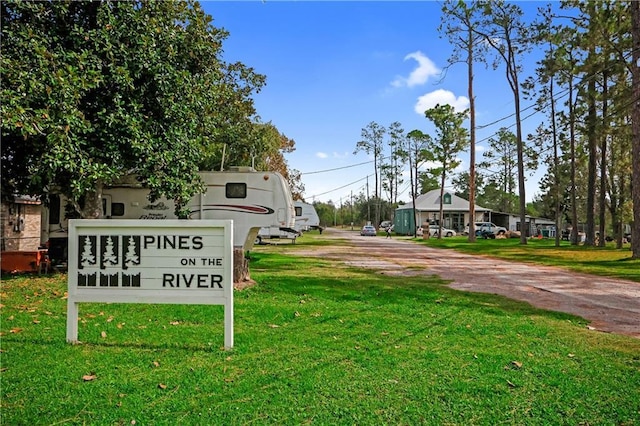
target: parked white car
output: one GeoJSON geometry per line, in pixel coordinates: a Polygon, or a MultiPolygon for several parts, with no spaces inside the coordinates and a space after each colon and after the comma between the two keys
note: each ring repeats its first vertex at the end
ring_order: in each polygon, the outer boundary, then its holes
{"type": "MultiPolygon", "coordinates": [[[[481,235],[485,233],[496,235],[500,235],[506,233],[507,229],[501,226],[496,225],[491,222],[474,222],[476,235],[481,235]]],[[[464,234],[469,235],[469,224],[466,225],[464,234]]]]}
{"type": "MultiPolygon", "coordinates": [[[[429,228],[429,232],[430,236],[432,236],[437,237],[440,231],[440,226],[438,225],[430,225],[429,228]]],[[[456,231],[443,227],[442,230],[442,236],[447,237],[452,237],[457,235],[456,231]]]]}

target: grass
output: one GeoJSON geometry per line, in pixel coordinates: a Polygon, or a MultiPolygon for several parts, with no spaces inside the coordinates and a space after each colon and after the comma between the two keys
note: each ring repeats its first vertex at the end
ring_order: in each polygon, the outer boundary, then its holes
{"type": "MultiPolygon", "coordinates": [[[[453,291],[436,277],[390,277],[324,260],[280,255],[278,246],[265,246],[252,252],[251,270],[257,285],[235,294],[235,349],[223,351],[223,314],[220,306],[112,304],[80,304],[79,345],[66,344],[66,275],[4,277],[2,284],[2,374],[1,405],[3,424],[194,424],[335,424],[534,425],[567,424],[640,425],[640,341],[627,337],[588,331],[580,318],[542,310],[497,296],[453,291]]],[[[306,237],[290,249],[306,249],[326,242],[306,237]]]]}
{"type": "Polygon", "coordinates": [[[490,256],[508,260],[562,267],[573,271],[626,279],[640,282],[640,260],[631,259],[632,254],[628,245],[621,249],[616,249],[614,243],[608,243],[606,247],[588,247],[581,245],[572,245],[568,242],[562,241],[560,247],[555,247],[555,239],[529,239],[526,245],[521,245],[519,239],[479,239],[474,243],[470,243],[466,237],[459,236],[439,239],[433,238],[427,240],[415,239],[419,243],[438,248],[454,249],[465,253],[490,256]]]}

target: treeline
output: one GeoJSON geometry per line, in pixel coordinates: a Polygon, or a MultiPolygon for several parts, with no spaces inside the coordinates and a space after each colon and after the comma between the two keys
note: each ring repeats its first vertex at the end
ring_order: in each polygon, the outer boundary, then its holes
{"type": "MultiPolygon", "coordinates": [[[[405,132],[399,122],[388,127],[372,122],[362,130],[363,140],[356,143],[356,151],[362,150],[374,156],[375,197],[396,204],[402,171],[411,171],[410,191],[414,194],[442,186],[442,175],[451,178],[457,193],[475,203],[497,210],[520,214],[521,223],[525,223],[527,213],[556,219],[558,229],[567,223],[574,226],[570,241],[578,243],[578,224],[584,224],[587,245],[604,244],[606,239],[595,236],[613,236],[621,247],[625,224],[632,224],[632,249],[634,258],[640,258],[640,97],[640,7],[637,2],[566,1],[538,8],[536,19],[527,18],[518,4],[500,1],[478,1],[474,2],[445,2],[442,8],[441,34],[449,39],[454,48],[449,65],[466,66],[468,70],[469,128],[466,144],[455,145],[457,139],[438,126],[432,110],[425,111],[425,116],[436,124],[436,135],[424,135],[420,130],[405,132]],[[475,158],[476,138],[474,68],[476,64],[489,65],[503,72],[514,99],[513,127],[500,129],[489,141],[489,148],[480,160],[475,158]],[[545,165],[547,172],[541,182],[541,194],[530,206],[526,205],[525,178],[541,164],[545,165]],[[523,134],[523,100],[533,101],[536,107],[525,114],[542,113],[547,116],[532,134],[523,134]],[[534,48],[545,52],[533,76],[523,76],[523,62],[534,48]],[[456,152],[469,149],[471,160],[469,170],[454,177],[456,152]]],[[[377,222],[382,216],[377,211],[374,216],[377,222]]],[[[526,245],[524,233],[521,242],[526,245]]]]}

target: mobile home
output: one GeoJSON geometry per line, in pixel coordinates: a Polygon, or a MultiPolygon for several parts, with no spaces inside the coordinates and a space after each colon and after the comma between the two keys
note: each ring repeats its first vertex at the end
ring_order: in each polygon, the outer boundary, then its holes
{"type": "MultiPolygon", "coordinates": [[[[233,219],[234,243],[236,249],[251,250],[261,227],[285,227],[292,228],[295,224],[295,210],[290,190],[286,181],[278,172],[258,172],[249,167],[236,167],[228,171],[218,172],[199,172],[206,188],[205,192],[196,195],[189,201],[190,219],[233,219]]],[[[174,201],[163,198],[151,203],[148,198],[149,190],[135,183],[124,183],[103,188],[102,218],[163,220],[177,218],[174,213],[174,201]]],[[[73,218],[65,198],[51,193],[49,207],[43,210],[41,240],[48,245],[50,258],[60,262],[66,262],[68,219],[73,218]]]]}

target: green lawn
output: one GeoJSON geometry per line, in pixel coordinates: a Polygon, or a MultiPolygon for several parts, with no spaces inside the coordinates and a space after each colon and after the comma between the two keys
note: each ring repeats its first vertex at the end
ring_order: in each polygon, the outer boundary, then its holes
{"type": "Polygon", "coordinates": [[[605,248],[593,247],[586,247],[582,245],[573,246],[568,242],[562,241],[560,247],[555,247],[555,239],[529,239],[526,245],[521,245],[519,239],[479,239],[474,243],[470,243],[465,236],[448,238],[415,239],[417,243],[440,248],[454,249],[465,253],[491,256],[509,260],[563,267],[575,271],[626,279],[640,282],[640,260],[631,260],[632,254],[628,244],[622,249],[616,249],[614,243],[608,243],[605,248]]]}
{"type": "MultiPolygon", "coordinates": [[[[221,306],[114,304],[80,304],[79,345],[66,344],[66,275],[3,277],[1,316],[1,399],[2,425],[58,424],[140,425],[267,424],[425,424],[444,425],[503,424],[526,425],[640,425],[640,339],[588,331],[583,320],[566,314],[542,311],[498,296],[453,291],[436,277],[391,277],[325,260],[280,255],[278,246],[264,246],[252,251],[251,270],[257,285],[235,293],[235,348],[223,351],[223,310],[221,306]]],[[[291,250],[327,244],[323,236],[304,236],[291,250]]],[[[483,242],[485,248],[501,252],[498,241],[483,242]]],[[[441,243],[464,246],[464,240],[447,239],[441,243]]]]}

